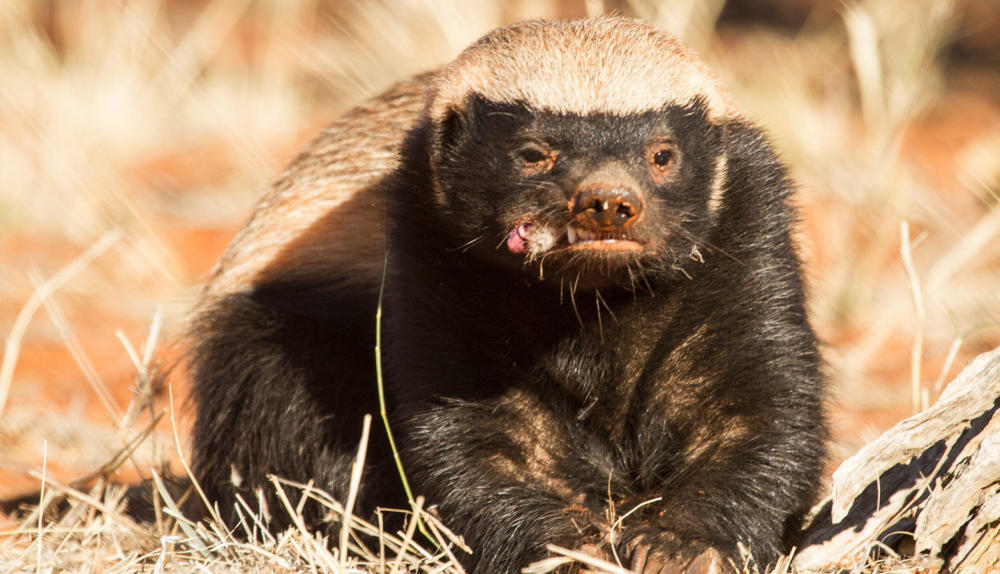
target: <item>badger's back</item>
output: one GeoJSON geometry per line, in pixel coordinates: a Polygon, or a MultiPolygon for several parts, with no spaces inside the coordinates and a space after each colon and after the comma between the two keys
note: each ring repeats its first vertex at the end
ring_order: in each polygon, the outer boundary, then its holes
{"type": "Polygon", "coordinates": [[[236,236],[215,268],[206,289],[206,299],[211,300],[228,294],[245,292],[274,283],[311,282],[318,278],[335,278],[367,285],[377,282],[381,273],[384,245],[383,223],[385,215],[383,181],[399,164],[399,148],[406,134],[418,120],[427,86],[434,74],[424,74],[396,84],[383,93],[357,106],[335,121],[303,150],[260,201],[250,221],[236,236]]]}

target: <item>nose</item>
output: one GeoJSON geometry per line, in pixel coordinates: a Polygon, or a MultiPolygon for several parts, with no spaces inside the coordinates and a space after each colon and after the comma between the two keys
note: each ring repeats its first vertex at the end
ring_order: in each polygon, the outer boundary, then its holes
{"type": "Polygon", "coordinates": [[[639,194],[628,186],[600,184],[588,186],[577,191],[569,203],[573,219],[579,224],[587,228],[603,232],[619,232],[637,220],[642,210],[642,202],[639,194]]]}

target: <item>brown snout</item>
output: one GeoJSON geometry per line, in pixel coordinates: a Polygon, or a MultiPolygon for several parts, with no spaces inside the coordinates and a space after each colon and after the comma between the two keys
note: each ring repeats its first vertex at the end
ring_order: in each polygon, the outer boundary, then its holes
{"type": "Polygon", "coordinates": [[[633,179],[623,170],[608,166],[596,171],[580,183],[569,203],[569,207],[572,217],[576,224],[586,229],[609,233],[620,233],[638,220],[643,210],[643,199],[633,179]]]}

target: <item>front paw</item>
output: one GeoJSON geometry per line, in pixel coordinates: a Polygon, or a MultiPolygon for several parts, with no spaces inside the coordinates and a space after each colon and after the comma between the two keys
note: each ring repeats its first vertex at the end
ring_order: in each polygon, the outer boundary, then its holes
{"type": "Polygon", "coordinates": [[[641,541],[634,546],[631,557],[630,569],[637,574],[721,574],[734,571],[718,550],[710,547],[693,557],[687,557],[683,554],[671,556],[660,552],[656,547],[641,541]]]}
{"type": "Polygon", "coordinates": [[[575,570],[570,569],[570,572],[577,572],[580,574],[590,574],[604,570],[606,566],[615,566],[615,558],[606,545],[602,544],[588,543],[581,546],[577,551],[594,560],[580,561],[575,566],[575,570]]]}

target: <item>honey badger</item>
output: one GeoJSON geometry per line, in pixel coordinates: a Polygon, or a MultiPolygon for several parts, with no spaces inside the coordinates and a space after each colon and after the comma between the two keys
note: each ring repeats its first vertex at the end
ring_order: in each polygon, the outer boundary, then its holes
{"type": "MultiPolygon", "coordinates": [[[[788,535],[814,498],[824,455],[823,380],[817,343],[805,313],[800,265],[789,231],[795,220],[786,170],[761,131],[738,112],[725,88],[690,50],[647,24],[619,17],[562,22],[528,22],[497,29],[469,47],[449,67],[398,84],[337,120],[298,157],[270,191],[220,262],[193,317],[190,363],[197,414],[193,438],[195,475],[227,520],[236,523],[235,497],[253,502],[256,490],[270,491],[267,474],[308,481],[343,499],[364,414],[378,411],[373,347],[383,266],[383,365],[392,425],[411,484],[475,550],[461,559],[472,572],[515,572],[545,555],[547,543],[625,559],[638,572],[673,572],[721,556],[737,562],[741,543],[761,566],[772,563],[789,545],[788,535]]],[[[384,436],[374,437],[358,504],[364,509],[405,504],[384,436]]],[[[266,496],[275,528],[284,524],[279,506],[266,496]]],[[[319,510],[307,508],[307,519],[322,527],[319,510]]]]}

